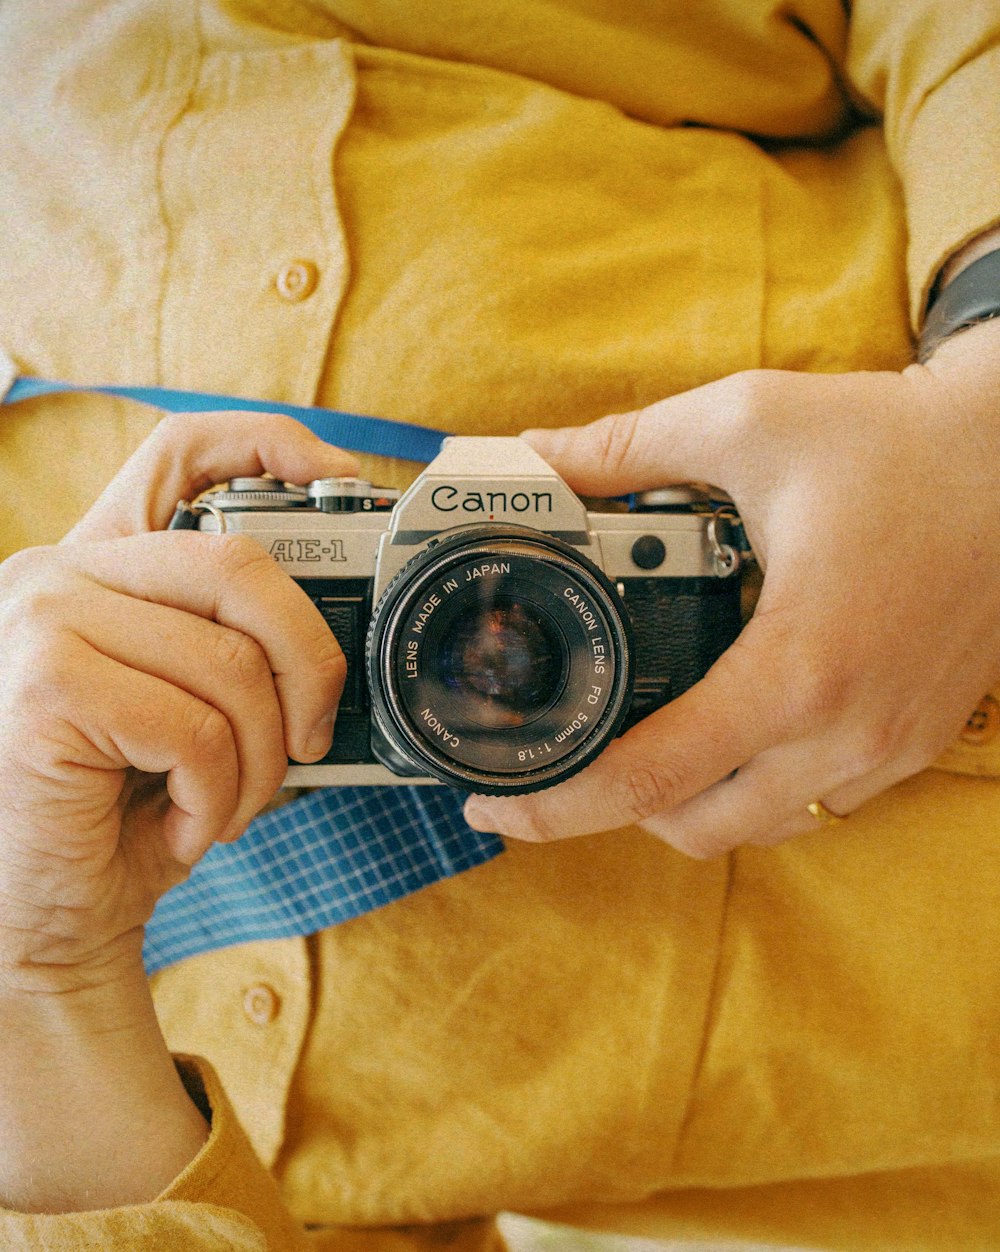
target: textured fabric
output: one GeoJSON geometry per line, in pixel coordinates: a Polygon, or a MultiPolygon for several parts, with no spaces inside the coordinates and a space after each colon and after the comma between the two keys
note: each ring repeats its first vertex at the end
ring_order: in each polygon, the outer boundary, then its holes
{"type": "MultiPolygon", "coordinates": [[[[131,0],[64,3],[58,20],[29,0],[2,3],[0,337],[22,373],[80,381],[149,382],[380,414],[466,433],[509,434],[623,411],[742,368],[891,369],[907,364],[923,294],[946,255],[999,219],[995,54],[1000,24],[996,3],[629,0],[445,0],[418,8],[380,0],[131,0]],[[314,262],[319,283],[306,300],[283,300],[276,279],[296,259],[314,262]]],[[[371,1248],[445,1243],[461,1220],[501,1208],[532,1209],[607,1228],[718,1241],[735,1233],[800,1246],[977,1252],[1000,1244],[1000,992],[995,954],[1000,946],[998,742],[956,745],[946,764],[892,790],[841,826],[772,851],[742,850],[722,862],[692,863],[632,829],[541,848],[512,844],[503,856],[313,937],[262,941],[197,956],[155,975],[154,996],[171,1046],[210,1061],[228,1098],[212,1103],[214,1142],[233,1144],[224,1170],[210,1143],[168,1195],[206,1214],[187,1246],[214,1247],[207,1218],[332,1237],[365,1227],[371,1248]],[[268,1167],[281,1197],[257,1182],[268,1167]],[[234,1116],[251,1146],[228,1134],[234,1116]]],[[[120,401],[70,396],[16,405],[0,424],[3,552],[62,535],[156,419],[120,401]]],[[[48,1223],[49,1247],[116,1246],[89,1217],[48,1223]]],[[[414,465],[365,458],[366,477],[403,487],[414,465]]],[[[155,1202],[106,1221],[159,1221],[155,1202]]]]}
{"type": "Polygon", "coordinates": [[[498,837],[473,831],[462,818],[463,795],[442,787],[343,787],[318,789],[257,818],[236,844],[215,844],[193,869],[188,879],[161,898],[146,929],[143,956],[149,974],[198,953],[233,944],[309,934],[375,909],[499,854],[504,846],[498,837]]]}
{"type": "MultiPolygon", "coordinates": [[[[215,1073],[203,1060],[179,1057],[178,1067],[192,1097],[211,1114],[212,1133],[202,1152],[165,1192],[149,1205],[57,1216],[15,1216],[0,1211],[0,1245],[8,1252],[96,1252],[119,1248],[134,1252],[179,1252],[204,1248],[206,1252],[366,1252],[417,1252],[423,1245],[418,1234],[404,1231],[306,1230],[291,1220],[280,1201],[274,1179],[254,1158],[215,1073]]],[[[439,1241],[455,1252],[501,1252],[501,1244],[490,1224],[481,1220],[455,1223],[441,1230],[439,1241]]]]}

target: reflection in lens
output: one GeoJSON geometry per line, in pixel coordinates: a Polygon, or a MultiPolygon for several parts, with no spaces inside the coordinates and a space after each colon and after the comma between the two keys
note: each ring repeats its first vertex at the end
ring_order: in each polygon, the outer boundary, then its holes
{"type": "Polygon", "coordinates": [[[442,648],[439,663],[440,678],[453,693],[469,702],[466,715],[484,726],[518,726],[526,723],[549,707],[562,691],[565,674],[565,652],[561,638],[546,615],[517,601],[491,601],[488,606],[472,605],[456,618],[442,648]]]}

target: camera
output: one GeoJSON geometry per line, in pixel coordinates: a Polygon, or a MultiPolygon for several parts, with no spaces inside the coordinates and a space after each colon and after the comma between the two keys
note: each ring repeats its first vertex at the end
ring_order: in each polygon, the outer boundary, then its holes
{"type": "Polygon", "coordinates": [[[731,501],[695,487],[671,488],[589,508],[527,443],[515,437],[449,437],[439,454],[402,495],[354,478],[324,479],[299,487],[268,478],[239,479],[179,507],[172,526],[249,535],[305,590],[344,649],[347,676],[330,753],[315,765],[290,762],[286,785],[443,783],[484,794],[518,794],[554,785],[586,766],[617,734],[697,682],[741,630],[741,573],[751,555],[731,501]]]}

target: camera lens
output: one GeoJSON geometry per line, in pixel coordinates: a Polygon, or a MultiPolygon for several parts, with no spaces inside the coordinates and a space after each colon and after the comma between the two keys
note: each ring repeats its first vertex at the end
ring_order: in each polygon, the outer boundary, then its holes
{"type": "Polygon", "coordinates": [[[463,707],[465,719],[486,727],[523,726],[552,706],[564,688],[569,658],[564,639],[550,616],[533,605],[498,598],[487,604],[474,603],[459,613],[438,661],[441,680],[463,707]]]}
{"type": "Polygon", "coordinates": [[[616,591],[600,571],[570,545],[543,533],[513,526],[465,527],[428,546],[392,580],[372,614],[366,660],[374,720],[392,756],[412,762],[415,770],[473,790],[502,794],[537,790],[563,780],[592,760],[616,733],[629,704],[631,674],[628,619],[616,591]]]}

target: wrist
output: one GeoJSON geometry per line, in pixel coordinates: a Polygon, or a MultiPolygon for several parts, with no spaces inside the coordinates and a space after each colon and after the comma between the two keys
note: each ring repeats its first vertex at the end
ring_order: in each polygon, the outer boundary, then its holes
{"type": "Polygon", "coordinates": [[[67,1002],[82,1005],[98,999],[124,1002],[146,983],[142,959],[143,929],[137,928],[110,941],[88,941],[53,938],[44,934],[16,930],[8,943],[6,933],[0,931],[0,995],[40,997],[40,1003],[46,998],[71,997],[67,1002]]]}
{"type": "Polygon", "coordinates": [[[144,1029],[150,1021],[151,1001],[145,974],[141,965],[120,968],[87,966],[8,968],[0,970],[0,1019],[21,1038],[81,1038],[110,1031],[127,1032],[133,1028],[144,1029]]]}
{"type": "MultiPolygon", "coordinates": [[[[964,457],[960,480],[951,479],[958,489],[978,492],[981,511],[995,501],[997,467],[1000,463],[1000,425],[997,421],[996,397],[1000,389],[1000,318],[968,329],[942,344],[925,364],[915,364],[904,370],[915,403],[909,420],[920,424],[923,434],[943,459],[937,473],[943,478],[954,472],[959,462],[959,455],[951,456],[947,449],[962,446],[972,454],[972,464],[964,457]]],[[[911,430],[900,433],[911,439],[917,433],[911,430]]]]}
{"type": "Polygon", "coordinates": [[[995,407],[995,390],[1000,381],[1000,317],[981,322],[943,340],[923,364],[911,368],[918,371],[923,371],[943,381],[973,383],[979,381],[983,387],[991,388],[995,407]]]}
{"type": "Polygon", "coordinates": [[[0,1019],[5,1023],[0,1049],[5,1080],[0,1086],[0,1206],[27,1212],[62,1212],[146,1202],[156,1197],[199,1151],[209,1132],[205,1121],[185,1090],[160,1032],[142,968],[112,980],[46,990],[0,989],[0,1019]]]}

